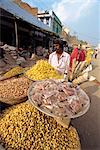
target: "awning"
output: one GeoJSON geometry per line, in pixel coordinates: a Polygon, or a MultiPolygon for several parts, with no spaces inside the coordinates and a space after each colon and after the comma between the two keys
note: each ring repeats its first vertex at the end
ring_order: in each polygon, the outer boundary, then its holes
{"type": "Polygon", "coordinates": [[[14,15],[17,19],[21,19],[39,28],[46,31],[51,32],[53,33],[51,29],[46,25],[42,22],[37,19],[36,17],[29,13],[25,10],[21,8],[16,4],[13,2],[9,0],[0,0],[0,7],[10,13],[14,15]]]}

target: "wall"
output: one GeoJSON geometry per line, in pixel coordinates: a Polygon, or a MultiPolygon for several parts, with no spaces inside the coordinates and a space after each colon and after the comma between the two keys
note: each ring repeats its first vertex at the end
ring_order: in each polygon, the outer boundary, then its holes
{"type": "Polygon", "coordinates": [[[61,35],[62,29],[62,23],[61,22],[54,12],[52,10],[52,27],[53,31],[59,35],[61,35]]]}
{"type": "Polygon", "coordinates": [[[20,0],[14,0],[14,2],[18,5],[23,9],[24,9],[28,12],[32,14],[32,15],[37,17],[38,12],[38,8],[34,8],[30,7],[27,3],[25,3],[20,0]]]}
{"type": "Polygon", "coordinates": [[[75,44],[79,44],[79,42],[76,36],[70,36],[69,39],[69,44],[71,45],[75,44]]]}

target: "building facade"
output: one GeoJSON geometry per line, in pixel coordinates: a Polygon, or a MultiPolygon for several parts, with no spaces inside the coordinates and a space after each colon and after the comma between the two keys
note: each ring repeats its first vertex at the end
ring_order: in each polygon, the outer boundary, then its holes
{"type": "Polygon", "coordinates": [[[11,1],[9,0],[1,0],[0,17],[0,31],[1,35],[0,37],[0,41],[9,45],[12,45],[18,47],[26,47],[26,48],[30,46],[35,50],[37,46],[41,46],[46,48],[47,49],[49,48],[50,44],[51,43],[53,38],[55,38],[56,34],[54,34],[49,27],[40,21],[35,17],[31,14],[29,13],[25,10],[19,7],[19,5],[17,5],[11,1]]]}
{"type": "Polygon", "coordinates": [[[43,12],[45,13],[38,13],[38,19],[42,21],[42,22],[50,27],[53,32],[55,32],[59,37],[61,35],[62,29],[62,24],[60,20],[53,11],[48,12],[48,11],[43,12]]]}

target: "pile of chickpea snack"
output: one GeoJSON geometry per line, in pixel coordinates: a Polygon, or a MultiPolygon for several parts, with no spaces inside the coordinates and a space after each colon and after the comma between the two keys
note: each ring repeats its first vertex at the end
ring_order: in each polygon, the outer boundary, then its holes
{"type": "Polygon", "coordinates": [[[10,150],[79,150],[80,148],[80,144],[78,136],[76,129],[71,126],[67,129],[62,126],[55,121],[54,118],[50,117],[39,111],[33,106],[29,103],[28,102],[25,102],[12,106],[9,108],[3,111],[0,117],[0,142],[5,149],[10,150]]]}

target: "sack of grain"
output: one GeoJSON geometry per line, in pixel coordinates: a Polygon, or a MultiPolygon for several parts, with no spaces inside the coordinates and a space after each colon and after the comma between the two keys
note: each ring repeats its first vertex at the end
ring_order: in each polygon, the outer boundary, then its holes
{"type": "Polygon", "coordinates": [[[7,64],[2,60],[4,59],[0,59],[0,66],[1,68],[5,66],[7,64]]]}
{"type": "Polygon", "coordinates": [[[21,57],[17,58],[16,62],[17,64],[18,65],[25,62],[25,61],[24,57],[21,57]]]}

